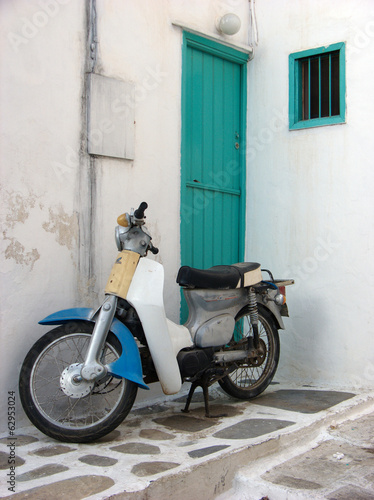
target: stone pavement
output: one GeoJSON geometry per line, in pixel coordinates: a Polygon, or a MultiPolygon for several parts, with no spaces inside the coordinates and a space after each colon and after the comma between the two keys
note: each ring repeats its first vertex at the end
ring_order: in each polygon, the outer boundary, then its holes
{"type": "Polygon", "coordinates": [[[235,400],[222,392],[218,385],[210,388],[211,414],[227,413],[226,417],[209,419],[205,417],[202,393],[195,393],[189,414],[181,414],[186,397],[171,397],[153,402],[150,406],[136,406],[122,424],[109,435],[93,444],[66,444],[52,440],[31,426],[18,429],[12,443],[7,434],[0,437],[0,498],[42,500],[46,499],[61,500],[106,499],[125,500],[212,499],[259,500],[267,497],[271,500],[313,498],[348,499],[374,498],[373,436],[368,429],[373,428],[371,417],[361,415],[374,411],[374,394],[301,387],[297,388],[274,383],[263,395],[249,402],[235,400]],[[363,416],[362,424],[357,425],[347,419],[363,416]],[[11,455],[15,460],[15,470],[11,470],[8,462],[11,455]],[[341,488],[340,496],[317,496],[332,493],[341,488]],[[14,492],[9,491],[14,479],[14,492]],[[306,493],[312,496],[292,496],[306,493]],[[318,446],[310,451],[311,443],[318,446]]]}

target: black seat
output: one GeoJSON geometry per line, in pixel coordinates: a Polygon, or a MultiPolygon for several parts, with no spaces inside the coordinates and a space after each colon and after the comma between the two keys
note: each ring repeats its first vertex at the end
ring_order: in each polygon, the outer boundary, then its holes
{"type": "Polygon", "coordinates": [[[214,266],[206,270],[202,270],[183,265],[179,270],[176,282],[181,286],[193,288],[220,289],[233,289],[252,285],[261,281],[261,275],[260,264],[256,263],[248,263],[244,262],[231,265],[224,265],[214,266]]]}

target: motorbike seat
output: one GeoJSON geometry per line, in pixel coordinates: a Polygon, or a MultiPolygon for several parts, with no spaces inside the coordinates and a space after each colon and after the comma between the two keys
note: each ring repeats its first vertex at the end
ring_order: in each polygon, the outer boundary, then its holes
{"type": "Polygon", "coordinates": [[[218,265],[205,270],[198,269],[187,266],[182,266],[179,270],[176,281],[181,286],[192,288],[219,289],[232,289],[251,286],[262,281],[261,268],[259,263],[244,262],[231,265],[218,265]]]}

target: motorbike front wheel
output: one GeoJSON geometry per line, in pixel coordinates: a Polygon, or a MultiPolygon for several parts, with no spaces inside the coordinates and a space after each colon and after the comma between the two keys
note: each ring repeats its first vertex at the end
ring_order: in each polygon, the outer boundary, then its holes
{"type": "MultiPolygon", "coordinates": [[[[260,343],[259,349],[256,356],[251,357],[235,362],[237,368],[228,375],[218,381],[223,390],[228,394],[236,398],[248,400],[257,396],[263,392],[268,386],[274,377],[279,361],[280,347],[278,331],[272,316],[265,308],[259,307],[258,317],[259,316],[258,328],[260,343]]],[[[228,351],[245,349],[247,345],[247,337],[253,334],[248,307],[244,307],[237,315],[233,337],[225,349],[228,351]]]]}
{"type": "MultiPolygon", "coordinates": [[[[137,385],[125,379],[117,379],[108,374],[97,382],[79,381],[80,368],[85,359],[94,325],[93,323],[77,322],[69,322],[48,332],[36,342],[27,355],[21,369],[19,387],[22,405],[29,419],[40,431],[53,438],[61,441],[81,443],[94,441],[110,432],[120,424],[130,411],[137,394],[137,385]]],[[[100,361],[105,365],[117,360],[121,353],[121,346],[114,334],[109,333],[101,355],[100,361]]]]}

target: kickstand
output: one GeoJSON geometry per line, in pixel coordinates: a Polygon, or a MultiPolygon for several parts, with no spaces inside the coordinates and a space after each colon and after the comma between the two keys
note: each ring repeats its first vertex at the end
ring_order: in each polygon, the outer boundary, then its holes
{"type": "Polygon", "coordinates": [[[224,417],[228,415],[226,414],[211,415],[209,409],[209,393],[208,389],[209,385],[209,378],[203,376],[202,378],[197,380],[192,383],[189,391],[185,407],[181,411],[185,413],[189,413],[189,408],[193,395],[195,391],[196,387],[200,386],[203,390],[205,410],[205,416],[208,418],[215,418],[224,417]]]}

